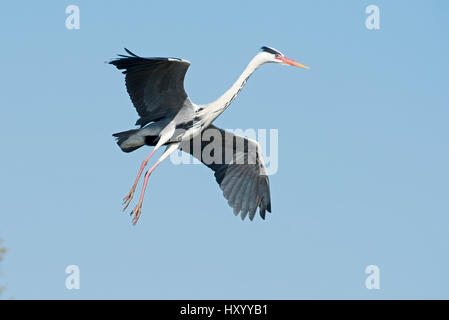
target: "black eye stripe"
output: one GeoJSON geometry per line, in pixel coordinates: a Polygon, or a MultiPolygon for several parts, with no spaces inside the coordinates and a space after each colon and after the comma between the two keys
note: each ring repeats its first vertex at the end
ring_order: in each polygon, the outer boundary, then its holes
{"type": "Polygon", "coordinates": [[[273,48],[268,47],[264,46],[260,48],[262,49],[261,50],[265,52],[267,52],[273,54],[282,56],[282,53],[273,48]]]}

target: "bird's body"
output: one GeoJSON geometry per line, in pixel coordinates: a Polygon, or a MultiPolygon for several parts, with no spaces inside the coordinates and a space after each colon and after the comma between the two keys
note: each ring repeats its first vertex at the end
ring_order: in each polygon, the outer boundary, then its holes
{"type": "MultiPolygon", "coordinates": [[[[132,198],[138,181],[149,159],[162,146],[168,147],[153,167],[146,173],[142,192],[139,203],[132,212],[135,224],[140,215],[144,192],[150,175],[157,165],[177,149],[190,153],[214,171],[216,179],[235,214],[241,213],[242,220],[248,215],[252,221],[258,207],[262,218],[265,218],[265,211],[271,212],[269,184],[259,145],[254,141],[217,128],[211,124],[235,99],[253,72],[261,65],[267,62],[272,62],[308,68],[283,56],[278,50],[263,46],[261,51],[253,58],[233,86],[214,102],[208,104],[198,105],[191,101],[184,90],[184,77],[191,63],[185,60],[174,58],[142,58],[125,49],[130,56],[118,55],[122,57],[109,62],[126,73],[126,86],[132,101],[140,117],[136,123],[140,128],[114,134],[121,149],[125,152],[131,152],[144,145],[154,146],[153,150],[142,164],[137,178],[130,192],[124,199],[125,209],[129,204],[132,198]],[[213,161],[205,161],[202,152],[193,152],[192,142],[207,131],[214,137],[215,148],[213,161]]],[[[200,138],[201,151],[209,147],[200,138]]]]}

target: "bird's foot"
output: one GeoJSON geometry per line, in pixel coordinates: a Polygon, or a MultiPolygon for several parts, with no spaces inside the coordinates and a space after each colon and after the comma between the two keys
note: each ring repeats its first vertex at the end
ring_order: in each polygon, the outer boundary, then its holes
{"type": "Polygon", "coordinates": [[[142,204],[140,201],[132,211],[130,215],[133,216],[132,222],[135,226],[141,214],[141,210],[142,204]]]}
{"type": "Polygon", "coordinates": [[[123,199],[123,203],[121,204],[125,207],[123,207],[123,211],[126,210],[126,209],[129,205],[133,197],[134,193],[134,187],[123,199]]]}

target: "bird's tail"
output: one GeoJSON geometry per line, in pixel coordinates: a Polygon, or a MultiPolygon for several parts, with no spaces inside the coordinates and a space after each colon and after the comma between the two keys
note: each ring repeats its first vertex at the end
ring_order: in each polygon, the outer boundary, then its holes
{"type": "Polygon", "coordinates": [[[117,143],[121,149],[123,151],[128,153],[133,151],[139,148],[145,144],[145,137],[139,134],[140,129],[133,129],[131,130],[130,130],[113,134],[113,135],[116,139],[117,143]]]}

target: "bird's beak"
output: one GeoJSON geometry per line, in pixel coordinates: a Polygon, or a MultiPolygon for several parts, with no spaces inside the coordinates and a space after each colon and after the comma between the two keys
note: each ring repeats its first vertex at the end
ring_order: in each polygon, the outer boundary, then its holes
{"type": "Polygon", "coordinates": [[[279,57],[280,60],[284,63],[288,65],[294,66],[306,69],[310,69],[309,67],[302,64],[286,57],[279,57]]]}

